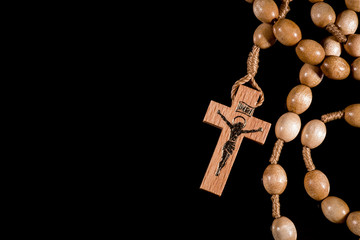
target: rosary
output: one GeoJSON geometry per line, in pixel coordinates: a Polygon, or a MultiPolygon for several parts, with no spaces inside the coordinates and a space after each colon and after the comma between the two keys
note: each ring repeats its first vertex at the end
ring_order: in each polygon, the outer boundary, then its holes
{"type": "MultiPolygon", "coordinates": [[[[282,166],[278,163],[281,152],[285,144],[295,139],[301,131],[301,120],[300,115],[310,107],[312,100],[312,88],[320,84],[324,76],[333,80],[343,80],[350,77],[360,82],[360,34],[356,34],[359,23],[358,14],[360,10],[360,0],[345,0],[347,9],[337,15],[332,7],[323,0],[308,0],[313,3],[310,14],[311,18],[316,26],[330,33],[321,43],[311,39],[302,39],[302,34],[298,24],[285,17],[290,10],[289,4],[294,0],[283,0],[279,8],[273,0],[244,0],[253,5],[253,11],[257,19],[262,22],[256,29],[253,36],[254,44],[247,60],[247,75],[235,82],[231,90],[232,103],[231,108],[211,100],[203,121],[222,130],[219,139],[200,187],[202,189],[215,194],[221,196],[242,141],[244,137],[264,145],[271,126],[268,122],[253,117],[256,108],[262,105],[265,99],[263,92],[255,80],[259,65],[259,58],[260,50],[270,48],[278,41],[285,46],[294,46],[297,56],[304,64],[301,68],[299,74],[300,84],[296,86],[289,92],[286,101],[288,112],[279,117],[275,126],[275,133],[277,140],[274,145],[269,162],[263,174],[263,184],[265,189],[271,196],[273,222],[271,228],[272,234],[275,240],[297,240],[297,233],[295,225],[289,218],[280,215],[280,196],[284,191],[287,185],[287,175],[282,166]],[[342,56],[342,49],[355,59],[350,65],[342,56]],[[249,82],[253,88],[243,86],[249,82]]],[[[342,110],[322,115],[319,119],[312,120],[305,124],[301,132],[302,154],[307,172],[304,179],[304,186],[307,193],[314,200],[321,201],[321,209],[325,217],[333,223],[345,223],[351,232],[360,237],[360,211],[351,211],[345,201],[335,196],[329,196],[330,188],[329,180],[325,174],[316,168],[311,155],[311,150],[320,146],[326,136],[326,124],[336,120],[344,120],[353,127],[360,128],[360,103],[355,103],[342,110]]]]}

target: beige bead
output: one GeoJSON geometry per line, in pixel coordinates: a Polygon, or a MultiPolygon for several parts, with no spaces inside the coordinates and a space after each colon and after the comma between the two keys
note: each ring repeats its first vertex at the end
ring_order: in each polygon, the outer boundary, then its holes
{"type": "Polygon", "coordinates": [[[344,46],[345,49],[347,53],[354,57],[360,57],[360,34],[353,34],[348,36],[348,40],[344,46]]]}
{"type": "Polygon", "coordinates": [[[322,211],[325,217],[330,221],[334,223],[344,223],[349,212],[350,211],[348,205],[341,199],[337,197],[331,196],[329,196],[322,201],[321,206],[322,211]]]}
{"type": "Polygon", "coordinates": [[[288,19],[281,19],[274,24],[273,29],[274,34],[277,40],[281,43],[286,46],[292,46],[296,44],[301,40],[302,36],[301,30],[300,29],[298,25],[294,22],[288,19]]]}
{"type": "Polygon", "coordinates": [[[311,9],[311,18],[314,24],[319,27],[323,28],[327,26],[327,25],[331,23],[335,23],[336,17],[335,11],[333,9],[329,4],[322,2],[318,2],[313,5],[311,9]]]}
{"type": "Polygon", "coordinates": [[[317,86],[322,80],[324,75],[321,70],[320,67],[305,63],[300,70],[299,74],[299,78],[301,83],[310,87],[311,88],[317,86]]]}
{"type": "Polygon", "coordinates": [[[276,4],[273,0],[255,0],[253,3],[253,11],[256,17],[261,21],[265,23],[271,23],[274,19],[278,18],[279,12],[278,8],[276,4]]]}
{"type": "Polygon", "coordinates": [[[347,218],[346,223],[348,227],[351,232],[358,236],[360,236],[360,211],[353,211],[355,212],[351,212],[347,218]]]}
{"type": "Polygon", "coordinates": [[[295,226],[293,222],[288,218],[284,216],[281,217],[273,220],[272,227],[271,227],[273,238],[276,240],[296,240],[297,238],[297,231],[295,226]]]}
{"type": "Polygon", "coordinates": [[[345,1],[347,8],[353,10],[357,12],[360,12],[360,1],[358,0],[345,0],[345,1]]]}
{"type": "Polygon", "coordinates": [[[318,147],[324,140],[326,136],[326,128],[325,124],[321,121],[317,119],[316,119],[309,121],[304,127],[301,136],[301,141],[302,145],[309,147],[311,149],[318,147]]]}
{"type": "Polygon", "coordinates": [[[323,46],[325,52],[325,56],[340,56],[342,51],[342,47],[340,42],[338,42],[334,36],[328,36],[323,40],[321,45],[323,46]]]}
{"type": "Polygon", "coordinates": [[[300,117],[296,114],[291,112],[286,112],[288,113],[283,114],[278,120],[275,127],[275,133],[277,138],[281,139],[286,142],[289,142],[295,139],[299,132],[301,127],[301,121],[300,117]]]}
{"type": "Polygon", "coordinates": [[[288,110],[297,114],[300,114],[304,112],[308,109],[311,104],[312,100],[312,93],[311,89],[307,86],[302,84],[296,86],[290,91],[286,102],[288,110]]]}
{"type": "Polygon", "coordinates": [[[331,79],[336,80],[342,80],[346,79],[349,76],[350,72],[350,67],[346,60],[340,57],[336,56],[327,56],[321,66],[321,69],[325,76],[331,79]]]}
{"type": "Polygon", "coordinates": [[[356,58],[358,59],[355,59],[351,66],[352,77],[356,80],[360,80],[360,58],[356,58]]]}
{"type": "Polygon", "coordinates": [[[360,103],[356,104],[353,104],[345,108],[345,113],[344,117],[346,122],[352,126],[360,128],[360,103]]]}
{"type": "Polygon", "coordinates": [[[287,185],[287,176],[285,171],[280,165],[276,164],[270,164],[265,170],[263,174],[263,184],[267,192],[272,195],[279,195],[283,193],[287,185]]]}
{"type": "Polygon", "coordinates": [[[353,34],[355,33],[358,27],[358,17],[355,11],[351,10],[346,10],[342,12],[337,16],[335,24],[337,25],[344,35],[348,35],[353,34]]]}
{"type": "Polygon", "coordinates": [[[271,24],[265,23],[263,23],[259,25],[255,31],[253,37],[254,44],[261,48],[262,49],[266,49],[270,47],[275,44],[276,40],[276,39],[273,33],[273,27],[271,24]]]}
{"type": "Polygon", "coordinates": [[[304,186],[306,191],[309,196],[315,200],[320,201],[327,197],[329,193],[330,189],[330,185],[328,179],[325,174],[318,170],[314,170],[309,172],[305,175],[304,182],[304,186]]]}
{"type": "Polygon", "coordinates": [[[300,60],[304,62],[304,63],[308,63],[312,65],[317,65],[321,63],[325,57],[325,52],[323,47],[317,42],[313,40],[307,39],[305,39],[300,41],[296,47],[296,53],[300,60]]]}

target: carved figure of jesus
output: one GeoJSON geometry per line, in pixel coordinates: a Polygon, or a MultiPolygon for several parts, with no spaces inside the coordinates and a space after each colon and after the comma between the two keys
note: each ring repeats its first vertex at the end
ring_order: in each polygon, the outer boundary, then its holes
{"type": "Polygon", "coordinates": [[[250,130],[243,130],[243,129],[246,125],[246,119],[240,116],[235,117],[234,120],[239,117],[243,119],[244,119],[244,123],[240,122],[232,124],[221,114],[220,110],[217,111],[217,112],[229,127],[231,131],[230,134],[229,139],[224,145],[222,149],[222,156],[215,174],[217,177],[220,173],[221,169],[225,166],[226,162],[229,157],[233,152],[235,148],[235,143],[240,134],[245,133],[252,133],[261,131],[262,133],[263,129],[263,128],[256,129],[250,130]]]}

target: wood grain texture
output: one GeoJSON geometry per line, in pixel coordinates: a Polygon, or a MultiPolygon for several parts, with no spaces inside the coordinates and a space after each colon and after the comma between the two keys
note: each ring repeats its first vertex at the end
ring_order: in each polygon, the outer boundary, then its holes
{"type": "Polygon", "coordinates": [[[238,90],[230,108],[217,102],[211,101],[203,121],[206,123],[216,127],[222,129],[221,133],[209,165],[202,182],[200,188],[220,196],[222,193],[234,162],[242,141],[244,137],[248,138],[261,144],[264,144],[271,126],[271,124],[256,118],[248,116],[243,113],[236,112],[236,109],[240,101],[244,102],[251,106],[255,106],[259,98],[260,92],[242,85],[241,85],[238,90]],[[233,120],[236,116],[241,116],[245,118],[247,123],[243,130],[257,129],[261,127],[263,128],[263,132],[247,133],[242,133],[237,139],[234,150],[228,159],[225,165],[218,176],[215,175],[218,165],[221,160],[223,146],[229,138],[230,133],[230,129],[217,112],[220,111],[226,118],[229,122],[234,123],[233,120]]]}

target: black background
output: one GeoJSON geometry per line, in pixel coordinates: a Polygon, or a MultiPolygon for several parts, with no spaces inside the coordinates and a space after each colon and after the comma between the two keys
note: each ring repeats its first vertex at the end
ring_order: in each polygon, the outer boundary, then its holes
{"type": "MultiPolygon", "coordinates": [[[[255,239],[273,239],[270,229],[273,219],[271,215],[272,208],[270,197],[262,185],[262,173],[267,166],[276,139],[274,131],[274,127],[279,117],[286,112],[286,98],[290,90],[299,84],[299,71],[303,64],[296,55],[294,47],[286,47],[278,42],[271,48],[260,51],[260,62],[256,80],[265,93],[265,103],[255,110],[254,116],[273,124],[264,146],[247,139],[243,141],[232,169],[222,196],[220,197],[199,189],[202,180],[220,135],[220,130],[202,122],[211,99],[227,106],[231,105],[230,93],[233,83],[246,74],[246,61],[253,44],[253,32],[260,23],[254,16],[251,4],[242,1],[204,1],[179,4],[176,15],[171,9],[162,21],[166,21],[167,17],[175,19],[169,28],[164,28],[164,37],[160,41],[160,45],[165,44],[169,50],[163,55],[164,64],[158,67],[166,74],[166,82],[159,83],[167,94],[164,99],[160,99],[169,120],[162,126],[167,132],[157,148],[160,156],[163,143],[170,152],[164,161],[165,175],[159,178],[162,207],[165,211],[164,219],[170,232],[181,237],[255,239]],[[170,109],[165,107],[166,102],[172,105],[170,109]]],[[[358,238],[348,230],[346,224],[335,224],[328,221],[322,214],[320,203],[310,198],[305,191],[303,181],[306,171],[302,157],[300,135],[290,143],[285,143],[279,162],[287,172],[288,184],[284,193],[280,196],[281,214],[291,219],[296,226],[299,240],[332,239],[354,240],[358,238]]],[[[339,197],[346,201],[352,211],[360,211],[360,178],[359,165],[360,129],[352,127],[343,120],[338,120],[327,124],[327,135],[323,143],[317,148],[312,150],[312,156],[316,167],[327,175],[331,185],[330,195],[339,197]]],[[[341,81],[334,81],[325,77],[319,86],[312,88],[313,98],[310,108],[304,113],[300,115],[303,127],[311,119],[320,119],[321,115],[342,109],[351,104],[360,102],[360,82],[351,78],[341,81]]],[[[330,34],[312,24],[310,16],[311,2],[303,0],[295,0],[290,4],[291,10],[286,17],[296,22],[302,30],[303,39],[312,39],[318,42],[330,34]]],[[[337,14],[346,9],[344,1],[328,0],[337,14]]],[[[351,64],[354,59],[343,50],[342,56],[351,64]]],[[[280,6],[280,0],[275,1],[280,6]]]]}

